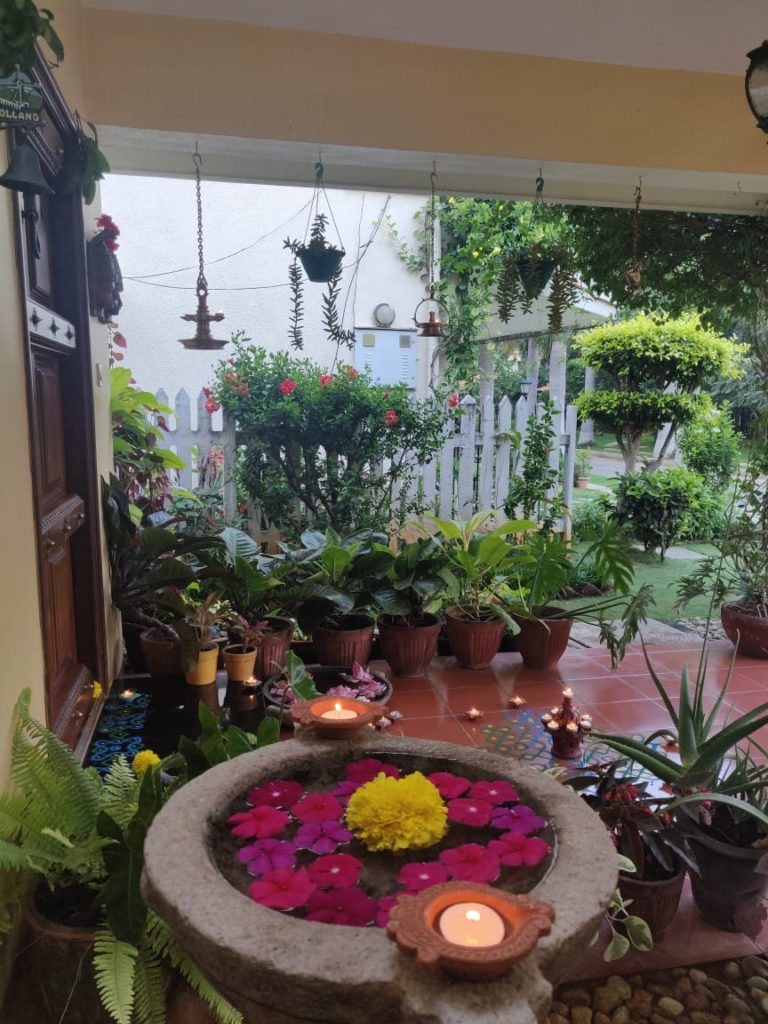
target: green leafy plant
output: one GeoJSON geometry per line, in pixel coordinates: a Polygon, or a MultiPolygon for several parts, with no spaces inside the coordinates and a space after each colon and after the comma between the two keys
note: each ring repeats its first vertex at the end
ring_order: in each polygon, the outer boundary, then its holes
{"type": "Polygon", "coordinates": [[[591,495],[588,499],[573,506],[571,516],[572,534],[574,541],[589,541],[594,540],[604,532],[614,511],[614,499],[612,495],[600,493],[595,495],[591,495]]]}
{"type": "Polygon", "coordinates": [[[555,443],[553,420],[554,404],[545,399],[539,405],[539,415],[529,418],[522,447],[524,463],[522,473],[511,480],[505,506],[506,515],[512,516],[519,510],[524,518],[535,519],[546,529],[551,529],[559,503],[549,495],[558,480],[558,470],[550,465],[550,453],[555,443]]]}
{"type": "Polygon", "coordinates": [[[713,376],[738,376],[744,348],[704,326],[696,314],[686,314],[675,319],[664,315],[640,313],[628,320],[604,323],[579,335],[574,344],[584,363],[607,376],[611,387],[583,394],[576,400],[581,419],[595,419],[598,425],[614,434],[624,459],[627,472],[634,471],[642,438],[649,430],[658,430],[667,422],[671,426],[660,450],[650,464],[652,469],[660,465],[676,428],[693,420],[705,400],[694,392],[713,376]]]}
{"type": "Polygon", "coordinates": [[[686,515],[696,508],[700,493],[704,486],[702,478],[682,468],[656,470],[652,472],[629,473],[622,477],[618,488],[614,515],[617,521],[650,552],[658,547],[663,562],[667,548],[679,538],[684,528],[686,515]]]}
{"type": "Polygon", "coordinates": [[[685,466],[702,477],[709,487],[720,489],[726,487],[731,481],[734,471],[737,467],[740,453],[740,438],[734,429],[729,406],[726,404],[719,409],[711,405],[707,408],[702,407],[694,420],[687,424],[681,433],[678,442],[685,466]]]}
{"type": "Polygon", "coordinates": [[[93,122],[87,122],[93,137],[85,133],[78,113],[76,116],[78,124],[77,131],[73,139],[68,140],[65,150],[61,174],[57,190],[64,194],[80,192],[86,205],[90,205],[95,198],[97,182],[102,179],[105,174],[110,172],[110,165],[98,145],[98,132],[93,122]]]}
{"type": "Polygon", "coordinates": [[[201,729],[199,737],[193,741],[184,735],[180,738],[177,752],[164,759],[161,768],[172,776],[172,790],[219,764],[279,741],[279,722],[272,718],[266,718],[260,723],[256,733],[251,733],[224,722],[224,712],[214,713],[199,701],[198,708],[198,717],[201,729]]]}
{"type": "MultiPolygon", "coordinates": [[[[603,953],[603,961],[610,962],[620,959],[633,948],[641,952],[650,951],[653,947],[653,938],[645,920],[629,911],[633,900],[624,898],[618,888],[612,894],[605,917],[610,929],[611,937],[603,953]]],[[[621,870],[630,873],[634,871],[634,866],[628,858],[619,856],[621,870]]]]}
{"type": "Polygon", "coordinates": [[[443,574],[447,566],[445,554],[439,543],[432,538],[402,544],[385,575],[373,581],[370,585],[374,604],[383,614],[392,618],[398,625],[417,626],[422,623],[425,613],[436,610],[439,606],[439,596],[446,586],[443,574]]]}
{"type": "Polygon", "coordinates": [[[64,59],[63,45],[52,24],[54,16],[49,9],[37,7],[33,0],[5,0],[0,6],[0,72],[4,76],[11,74],[17,65],[28,72],[33,68],[36,57],[36,43],[40,38],[48,45],[58,64],[64,59]]]}

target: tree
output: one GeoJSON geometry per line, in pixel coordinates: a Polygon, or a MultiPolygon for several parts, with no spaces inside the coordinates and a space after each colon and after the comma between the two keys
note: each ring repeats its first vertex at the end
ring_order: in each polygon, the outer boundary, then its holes
{"type": "Polygon", "coordinates": [[[577,405],[581,419],[595,419],[601,427],[614,433],[623,456],[627,473],[634,471],[643,435],[668,423],[672,425],[658,455],[649,466],[650,470],[660,465],[676,428],[693,420],[703,399],[695,391],[714,376],[739,376],[739,360],[744,348],[703,325],[698,315],[689,313],[675,319],[665,315],[640,313],[631,319],[603,324],[580,335],[575,343],[585,364],[605,374],[611,387],[579,396],[577,405]]]}

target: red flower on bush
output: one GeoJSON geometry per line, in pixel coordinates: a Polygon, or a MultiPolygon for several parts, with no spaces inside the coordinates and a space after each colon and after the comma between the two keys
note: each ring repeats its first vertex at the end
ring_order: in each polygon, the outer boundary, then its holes
{"type": "Polygon", "coordinates": [[[308,868],[311,881],[320,888],[348,888],[357,884],[362,866],[362,862],[350,854],[342,853],[318,857],[308,868]]]}
{"type": "Polygon", "coordinates": [[[480,799],[494,806],[499,804],[517,801],[519,797],[518,791],[511,783],[501,780],[493,781],[479,781],[473,784],[470,795],[474,799],[480,799]]]}
{"type": "Polygon", "coordinates": [[[289,910],[305,905],[317,888],[310,880],[306,868],[300,868],[299,870],[281,869],[269,872],[249,886],[249,895],[254,901],[272,909],[289,910]]]}
{"type": "Polygon", "coordinates": [[[289,378],[285,378],[279,385],[279,391],[286,396],[290,396],[296,390],[297,386],[296,382],[289,378]]]}
{"type": "Polygon", "coordinates": [[[289,816],[283,812],[267,805],[261,805],[252,808],[248,811],[232,815],[228,820],[229,824],[236,826],[231,829],[233,835],[246,839],[255,838],[259,839],[273,837],[282,832],[290,822],[289,816]]]}
{"type": "Polygon", "coordinates": [[[448,800],[447,807],[449,820],[465,824],[477,826],[484,826],[490,821],[492,812],[492,805],[480,799],[468,798],[448,800]]]}
{"type": "Polygon", "coordinates": [[[398,877],[398,883],[404,887],[408,892],[417,893],[429,887],[446,881],[448,877],[448,870],[446,866],[438,862],[430,862],[426,863],[407,863],[400,871],[398,877]]]}
{"type": "Polygon", "coordinates": [[[309,794],[292,807],[292,813],[299,820],[306,823],[319,823],[331,820],[339,820],[343,814],[343,807],[331,794],[317,792],[309,794]]]}
{"type": "Polygon", "coordinates": [[[239,394],[243,395],[247,395],[249,392],[248,384],[242,383],[237,386],[237,390],[239,394]]]}
{"type": "Polygon", "coordinates": [[[366,896],[363,891],[357,888],[340,888],[324,891],[316,890],[307,904],[307,920],[336,924],[362,927],[371,923],[376,915],[378,908],[377,901],[366,896]]]}
{"type": "Polygon", "coordinates": [[[236,373],[229,372],[224,375],[225,382],[231,383],[235,382],[237,379],[236,373]]]}
{"type": "Polygon", "coordinates": [[[517,867],[524,865],[529,866],[536,866],[542,861],[549,851],[549,846],[545,841],[537,837],[527,837],[520,833],[510,832],[502,836],[497,840],[492,840],[488,845],[488,850],[496,856],[504,866],[517,867]]]}
{"type": "Polygon", "coordinates": [[[436,786],[442,798],[446,800],[451,800],[461,796],[470,788],[470,781],[464,777],[458,776],[448,772],[435,772],[426,777],[436,786]]]}
{"type": "Polygon", "coordinates": [[[359,376],[359,371],[351,366],[346,367],[346,376],[351,380],[357,379],[359,376]]]}
{"type": "Polygon", "coordinates": [[[330,374],[322,374],[319,379],[319,384],[320,382],[321,387],[325,387],[329,385],[333,380],[333,376],[330,374]]]}
{"type": "Polygon", "coordinates": [[[450,409],[455,409],[458,405],[460,400],[458,394],[455,392],[450,392],[447,397],[447,404],[450,409]]]}
{"type": "Polygon", "coordinates": [[[455,848],[443,851],[439,857],[440,861],[447,869],[450,876],[458,880],[482,883],[490,883],[498,877],[500,869],[499,859],[495,852],[475,843],[468,843],[455,848]]]}
{"type": "Polygon", "coordinates": [[[116,345],[121,348],[127,348],[127,341],[120,331],[115,331],[112,335],[112,342],[116,345]]]}
{"type": "Polygon", "coordinates": [[[387,428],[391,428],[395,426],[399,420],[399,417],[395,411],[395,410],[390,409],[385,411],[383,418],[384,423],[387,428]]]}
{"type": "Polygon", "coordinates": [[[264,783],[260,786],[251,788],[247,794],[247,802],[252,806],[266,805],[278,808],[289,808],[299,800],[304,795],[304,787],[297,781],[276,779],[264,783]]]}
{"type": "Polygon", "coordinates": [[[207,398],[210,398],[212,393],[210,388],[206,386],[204,386],[203,388],[202,386],[202,391],[203,395],[207,398]]]}
{"type": "Polygon", "coordinates": [[[206,398],[205,406],[205,410],[210,414],[216,412],[220,407],[220,403],[212,398],[206,398]]]}

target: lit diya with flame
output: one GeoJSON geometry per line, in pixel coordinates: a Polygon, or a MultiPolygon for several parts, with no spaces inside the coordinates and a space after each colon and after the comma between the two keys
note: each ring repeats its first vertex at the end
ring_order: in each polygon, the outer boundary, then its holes
{"type": "Polygon", "coordinates": [[[582,750],[583,737],[592,731],[592,719],[589,714],[581,713],[578,707],[573,704],[573,690],[567,687],[563,692],[563,701],[560,707],[554,707],[542,716],[540,721],[551,738],[553,757],[561,759],[570,759],[580,757],[582,750]]]}

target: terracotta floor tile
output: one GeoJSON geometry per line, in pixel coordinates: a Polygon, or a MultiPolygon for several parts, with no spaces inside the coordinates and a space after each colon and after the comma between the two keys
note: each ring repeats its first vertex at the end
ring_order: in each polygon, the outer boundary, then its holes
{"type": "MultiPolygon", "coordinates": [[[[495,670],[500,659],[496,658],[489,669],[473,670],[458,666],[453,658],[438,659],[429,666],[428,676],[432,685],[443,690],[456,687],[463,688],[468,687],[481,683],[486,683],[496,675],[495,670]]],[[[499,667],[505,669],[507,663],[502,663],[499,667]]],[[[509,658],[508,654],[499,658],[509,658]]]]}
{"type": "Polygon", "coordinates": [[[646,734],[660,728],[671,726],[668,713],[661,702],[648,699],[599,705],[600,713],[607,718],[614,732],[627,732],[633,734],[646,734]]]}
{"type": "Polygon", "coordinates": [[[474,739],[451,714],[447,713],[445,717],[428,717],[402,720],[400,725],[405,736],[436,740],[470,746],[474,746],[474,739]]]}
{"type": "Polygon", "coordinates": [[[478,681],[477,685],[464,687],[454,687],[447,689],[441,697],[454,713],[459,715],[470,708],[475,707],[482,711],[494,711],[506,708],[508,699],[502,690],[493,683],[482,683],[478,681]]]}
{"type": "Polygon", "coordinates": [[[407,686],[411,691],[420,690],[431,690],[431,685],[427,673],[417,676],[401,677],[394,675],[388,662],[380,659],[370,663],[369,667],[371,671],[377,671],[381,673],[391,680],[394,685],[399,686],[407,686]]]}
{"type": "Polygon", "coordinates": [[[389,703],[390,708],[401,712],[407,718],[413,718],[432,717],[449,714],[445,704],[432,689],[425,691],[420,690],[413,692],[409,691],[403,686],[395,686],[393,696],[389,703]]]}

